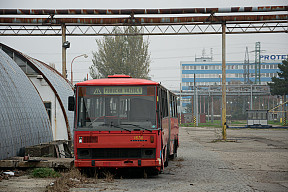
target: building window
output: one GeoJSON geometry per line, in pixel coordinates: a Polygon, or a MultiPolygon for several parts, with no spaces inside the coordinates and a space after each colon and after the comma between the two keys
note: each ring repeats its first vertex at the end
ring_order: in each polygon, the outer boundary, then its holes
{"type": "Polygon", "coordinates": [[[51,123],[51,102],[46,102],[45,100],[44,104],[49,117],[51,123]]]}

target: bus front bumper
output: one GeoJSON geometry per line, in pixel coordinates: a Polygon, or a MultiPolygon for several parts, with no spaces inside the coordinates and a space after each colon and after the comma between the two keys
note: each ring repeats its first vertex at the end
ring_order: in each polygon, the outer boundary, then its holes
{"type": "Polygon", "coordinates": [[[80,167],[78,168],[85,167],[103,167],[118,168],[137,167],[154,167],[161,168],[161,159],[159,158],[150,160],[145,159],[121,160],[75,160],[74,165],[75,163],[75,167],[80,167]]]}

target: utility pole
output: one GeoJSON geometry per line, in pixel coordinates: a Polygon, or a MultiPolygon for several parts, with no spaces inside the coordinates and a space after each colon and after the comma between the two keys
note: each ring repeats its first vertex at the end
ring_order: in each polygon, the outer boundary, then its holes
{"type": "Polygon", "coordinates": [[[196,75],[194,72],[194,101],[193,99],[194,103],[194,117],[193,121],[196,126],[198,126],[199,122],[198,113],[198,96],[196,82],[196,75]]]}
{"type": "Polygon", "coordinates": [[[250,92],[251,90],[250,97],[250,108],[252,111],[253,107],[253,87],[251,83],[251,85],[250,92]]]}
{"type": "MultiPolygon", "coordinates": [[[[194,104],[195,106],[194,98],[195,100],[194,96],[191,95],[191,107],[192,105],[191,110],[191,117],[192,119],[191,120],[195,125],[194,120],[194,116],[195,118],[194,111],[194,104]]],[[[195,86],[193,91],[194,93],[195,95],[195,86]]]]}
{"type": "MultiPolygon", "coordinates": [[[[182,85],[180,81],[180,101],[179,99],[180,105],[180,110],[179,108],[180,112],[180,115],[179,124],[182,124],[182,85]]],[[[182,73],[182,64],[181,66],[181,75],[182,73]]],[[[181,79],[182,81],[182,78],[181,79]]]]}
{"type": "Polygon", "coordinates": [[[65,78],[67,78],[66,62],[66,49],[69,48],[70,48],[70,42],[68,41],[66,41],[66,25],[64,24],[61,25],[62,33],[62,76],[65,78]]]}
{"type": "Polygon", "coordinates": [[[211,121],[213,124],[214,120],[214,106],[213,101],[214,103],[213,98],[213,94],[211,97],[212,102],[211,103],[211,121]]]}
{"type": "Polygon", "coordinates": [[[223,138],[221,139],[225,140],[227,139],[226,132],[227,123],[226,120],[226,26],[225,22],[222,22],[222,136],[223,138]]]}
{"type": "Polygon", "coordinates": [[[66,70],[66,47],[65,49],[64,45],[66,41],[66,28],[65,24],[62,24],[61,29],[62,27],[62,75],[65,79],[67,77],[66,70]]]}
{"type": "Polygon", "coordinates": [[[249,56],[248,47],[246,47],[245,57],[244,62],[244,83],[247,84],[250,82],[249,76],[250,76],[249,68],[250,68],[249,60],[249,56]]]}
{"type": "Polygon", "coordinates": [[[210,112],[210,86],[209,84],[208,90],[208,94],[207,101],[208,99],[207,104],[208,102],[207,106],[208,110],[207,109],[208,117],[208,123],[210,120],[210,116],[209,118],[210,112]]]}
{"type": "Polygon", "coordinates": [[[260,51],[261,53],[260,46],[260,42],[256,42],[255,47],[255,84],[261,84],[261,78],[260,80],[261,73],[260,75],[261,65],[260,51]]]}

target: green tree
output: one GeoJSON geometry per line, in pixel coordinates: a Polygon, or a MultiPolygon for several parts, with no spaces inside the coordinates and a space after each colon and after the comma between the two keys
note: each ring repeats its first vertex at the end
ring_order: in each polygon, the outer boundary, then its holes
{"type": "MultiPolygon", "coordinates": [[[[268,83],[268,84],[270,87],[270,91],[272,95],[282,95],[284,99],[284,103],[286,103],[286,97],[288,94],[288,59],[282,61],[282,64],[278,64],[278,68],[280,69],[280,72],[277,72],[279,77],[280,78],[274,77],[272,77],[272,83],[268,83]]],[[[284,112],[285,110],[284,117],[285,117],[284,120],[283,125],[287,125],[287,121],[286,120],[287,117],[286,106],[288,104],[284,104],[284,112]]]]}
{"type": "Polygon", "coordinates": [[[114,31],[115,36],[106,36],[100,40],[96,40],[98,47],[98,51],[93,52],[92,66],[90,66],[90,73],[91,77],[96,78],[101,78],[109,76],[107,75],[120,74],[125,74],[135,78],[148,78],[149,69],[151,60],[150,59],[150,54],[148,51],[149,42],[144,40],[143,36],[139,35],[140,31],[137,27],[131,26],[124,28],[124,32],[132,35],[122,35],[123,33],[119,28],[115,27],[113,31],[114,31]]]}
{"type": "Polygon", "coordinates": [[[268,83],[268,84],[270,87],[270,91],[272,95],[288,95],[288,60],[284,60],[283,59],[282,64],[278,64],[278,68],[280,69],[280,72],[277,72],[279,77],[272,77],[272,83],[268,83]]]}

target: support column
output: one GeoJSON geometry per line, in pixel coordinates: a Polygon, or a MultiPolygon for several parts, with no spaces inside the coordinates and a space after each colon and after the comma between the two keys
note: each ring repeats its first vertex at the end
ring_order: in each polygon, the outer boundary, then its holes
{"type": "Polygon", "coordinates": [[[200,111],[199,111],[201,115],[202,111],[202,97],[200,96],[199,95],[200,99],[200,104],[199,102],[200,107],[200,111]]]}
{"type": "Polygon", "coordinates": [[[284,125],[288,125],[287,121],[288,121],[287,117],[288,119],[287,114],[287,109],[286,104],[287,106],[286,101],[286,95],[283,96],[284,103],[283,107],[284,115],[284,121],[283,125],[286,126],[284,125]]]}
{"type": "Polygon", "coordinates": [[[251,84],[251,87],[250,92],[251,90],[250,99],[250,110],[254,109],[253,108],[253,87],[251,84]]]}
{"type": "MultiPolygon", "coordinates": [[[[192,105],[191,110],[191,121],[193,124],[194,120],[194,110],[195,106],[194,108],[195,103],[194,100],[194,96],[191,96],[191,107],[192,105]]],[[[194,89],[194,91],[195,91],[195,90],[194,89]]]]}
{"type": "MultiPolygon", "coordinates": [[[[182,94],[181,96],[182,92],[182,86],[180,81],[180,101],[179,99],[180,103],[180,115],[179,124],[182,124],[182,94]]],[[[182,82],[182,77],[181,80],[182,82]]],[[[181,68],[182,70],[182,67],[181,68]]],[[[182,72],[181,73],[182,75],[182,72]]],[[[88,81],[88,78],[87,79],[88,81]]]]}
{"type": "Polygon", "coordinates": [[[222,24],[222,136],[223,138],[221,139],[225,140],[227,139],[226,132],[227,123],[226,120],[226,25],[224,21],[222,24]]]}
{"type": "Polygon", "coordinates": [[[209,87],[208,92],[209,90],[207,100],[208,105],[207,103],[207,109],[208,107],[207,111],[208,119],[207,117],[209,123],[210,121],[210,116],[209,118],[210,112],[210,84],[209,87]]]}
{"type": "Polygon", "coordinates": [[[61,26],[62,30],[62,75],[65,79],[67,77],[66,72],[66,49],[63,45],[64,45],[64,42],[66,42],[66,28],[65,24],[62,24],[61,26]]]}
{"type": "Polygon", "coordinates": [[[203,96],[204,104],[203,109],[204,107],[203,112],[205,115],[206,113],[206,101],[204,100],[206,100],[205,96],[203,96]]]}
{"type": "Polygon", "coordinates": [[[213,101],[214,103],[213,98],[213,96],[211,96],[212,103],[211,104],[211,121],[213,124],[214,120],[214,108],[213,101]]]}

